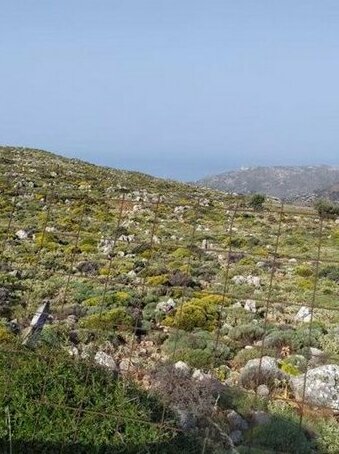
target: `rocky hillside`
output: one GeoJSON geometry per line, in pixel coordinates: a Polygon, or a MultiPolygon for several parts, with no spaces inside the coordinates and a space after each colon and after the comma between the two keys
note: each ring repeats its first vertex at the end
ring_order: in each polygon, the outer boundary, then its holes
{"type": "Polygon", "coordinates": [[[316,197],[330,200],[334,202],[339,202],[339,182],[334,184],[333,184],[321,190],[316,191],[316,197]]]}
{"type": "Polygon", "coordinates": [[[302,200],[309,200],[313,198],[316,192],[325,189],[331,185],[339,183],[339,168],[327,166],[304,166],[300,167],[290,166],[279,166],[275,167],[258,167],[248,168],[236,171],[225,172],[214,176],[208,177],[198,181],[199,185],[229,192],[235,192],[240,194],[261,193],[287,201],[302,200]]]}
{"type": "Polygon", "coordinates": [[[15,452],[112,453],[267,453],[338,453],[339,369],[339,225],[336,219],[320,219],[312,209],[286,205],[283,213],[279,204],[269,201],[255,211],[245,197],[153,178],[142,174],[99,167],[36,150],[0,148],[0,391],[0,452],[9,452],[9,439],[15,452]]]}

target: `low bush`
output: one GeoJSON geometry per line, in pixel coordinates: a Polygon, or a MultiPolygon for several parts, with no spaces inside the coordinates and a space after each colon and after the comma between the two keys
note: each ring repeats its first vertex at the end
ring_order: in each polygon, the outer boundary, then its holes
{"type": "Polygon", "coordinates": [[[80,326],[84,328],[101,330],[128,329],[133,326],[133,320],[130,314],[122,307],[118,307],[102,313],[96,313],[83,318],[80,322],[80,326]]]}
{"type": "MultiPolygon", "coordinates": [[[[0,354],[0,434],[0,452],[10,452],[8,440],[10,436],[13,452],[48,453],[61,451],[67,454],[91,452],[112,454],[118,452],[153,452],[158,446],[161,452],[167,452],[161,448],[173,443],[180,453],[185,444],[179,443],[173,431],[166,428],[166,424],[160,424],[162,416],[162,406],[159,401],[147,395],[128,382],[114,379],[110,373],[80,361],[75,361],[67,355],[49,348],[38,352],[23,351],[15,355],[3,350],[0,354]],[[9,431],[7,419],[11,420],[11,434],[9,431]],[[106,417],[98,417],[99,414],[110,415],[106,417]],[[43,392],[43,402],[39,399],[43,392]],[[12,371],[9,379],[8,370],[12,371]]],[[[166,412],[166,419],[170,418],[172,423],[171,415],[166,412]]]]}
{"type": "Polygon", "coordinates": [[[191,331],[197,328],[200,328],[204,330],[211,331],[216,325],[218,317],[218,311],[219,305],[223,300],[223,296],[213,295],[200,298],[194,298],[183,304],[177,308],[175,314],[167,316],[164,321],[164,325],[176,327],[183,330],[191,331]]]}
{"type": "Polygon", "coordinates": [[[339,204],[328,201],[329,200],[320,199],[315,202],[315,207],[318,212],[319,216],[325,219],[337,219],[335,218],[339,216],[339,204]]]}
{"type": "Polygon", "coordinates": [[[172,333],[163,345],[163,349],[166,354],[173,361],[181,360],[186,362],[192,367],[209,369],[211,366],[218,367],[223,364],[230,357],[230,350],[221,339],[216,346],[215,336],[208,332],[199,330],[192,333],[188,333],[179,329],[177,332],[172,333]]]}
{"type": "Polygon", "coordinates": [[[312,452],[311,445],[304,432],[300,427],[298,423],[283,417],[278,416],[274,416],[268,424],[259,425],[253,428],[250,437],[250,442],[254,447],[271,449],[275,452],[306,454],[310,454],[312,452]]]}

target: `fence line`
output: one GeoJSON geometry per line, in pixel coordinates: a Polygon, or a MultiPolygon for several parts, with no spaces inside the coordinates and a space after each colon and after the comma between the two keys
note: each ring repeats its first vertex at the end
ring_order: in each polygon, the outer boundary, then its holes
{"type": "MultiPolygon", "coordinates": [[[[28,269],[23,261],[24,251],[14,258],[21,267],[18,271],[30,271],[31,278],[23,295],[26,306],[19,321],[25,325],[29,316],[35,311],[33,293],[36,283],[46,274],[64,277],[65,281],[61,289],[61,302],[52,306],[52,314],[62,315],[71,296],[71,282],[94,282],[101,286],[99,306],[99,321],[104,317],[108,293],[113,284],[119,284],[123,288],[136,290],[137,300],[133,308],[134,312],[133,326],[116,323],[110,324],[110,331],[124,332],[128,328],[133,330],[128,336],[128,354],[124,356],[128,361],[126,376],[144,372],[139,362],[132,371],[133,360],[140,339],[144,334],[137,335],[142,326],[142,311],[145,305],[144,299],[149,292],[162,291],[165,285],[150,285],[147,280],[149,271],[161,263],[166,264],[170,252],[182,247],[191,251],[187,258],[183,256],[180,271],[191,278],[195,265],[202,266],[206,255],[224,254],[224,263],[219,267],[223,278],[219,292],[212,287],[216,283],[209,282],[210,287],[198,289],[202,296],[220,296],[216,311],[217,315],[215,329],[212,334],[213,345],[208,368],[213,371],[217,366],[217,351],[221,347],[222,329],[225,322],[225,314],[230,307],[229,299],[244,301],[250,299],[262,305],[264,315],[262,324],[264,332],[260,347],[259,364],[256,389],[260,382],[267,337],[269,333],[270,311],[274,305],[281,304],[286,308],[309,306],[310,320],[308,327],[308,345],[311,345],[315,310],[321,309],[336,313],[339,309],[339,295],[334,292],[334,305],[318,303],[320,271],[322,264],[338,265],[339,259],[323,257],[326,240],[324,232],[328,225],[322,218],[312,230],[312,240],[316,242],[314,256],[280,253],[280,244],[284,233],[283,228],[287,216],[296,216],[303,220],[319,219],[319,214],[304,209],[299,211],[283,204],[279,207],[271,206],[260,212],[245,207],[237,200],[226,201],[215,206],[203,206],[204,202],[198,199],[187,204],[190,218],[179,224],[178,233],[185,228],[183,241],[166,239],[158,244],[155,239],[162,220],[160,210],[179,206],[175,201],[167,201],[159,194],[155,200],[134,201],[123,191],[120,197],[97,197],[88,191],[78,196],[74,193],[68,196],[48,186],[43,195],[45,209],[42,224],[39,226],[41,209],[37,208],[36,217],[28,220],[40,239],[33,258],[29,258],[28,269]],[[56,265],[56,270],[45,268],[41,262],[47,243],[48,227],[53,218],[53,210],[64,197],[74,201],[80,212],[75,222],[75,232],[54,230],[53,234],[60,240],[74,241],[70,254],[61,253],[62,265],[56,265]],[[266,253],[258,254],[233,245],[237,217],[248,212],[256,219],[264,219],[269,222],[265,216],[277,215],[278,219],[272,220],[270,238],[272,249],[266,253]],[[291,301],[275,294],[276,275],[280,264],[293,258],[301,265],[312,264],[312,285],[309,304],[305,303],[303,298],[298,295],[299,301],[292,300],[298,296],[291,294],[291,301]],[[232,261],[232,254],[251,259],[259,258],[269,260],[269,270],[265,271],[268,282],[267,286],[262,288],[262,296],[251,290],[231,289],[231,268],[238,263],[232,261]],[[147,245],[147,257],[140,283],[120,284],[120,275],[114,276],[114,267],[118,258],[116,250],[120,244],[128,248],[147,245]],[[224,226],[223,231],[217,230],[216,236],[221,237],[226,247],[197,246],[197,232],[203,215],[222,207],[224,226]],[[135,205],[150,209],[148,227],[149,232],[139,241],[133,239],[127,243],[119,239],[121,227],[135,205]],[[114,209],[111,223],[98,221],[100,226],[113,227],[112,235],[105,235],[87,230],[89,203],[109,202],[110,209],[114,209]],[[76,274],[75,265],[79,258],[85,259],[93,256],[106,265],[107,272],[104,276],[76,274]],[[108,254],[78,251],[81,238],[88,238],[94,241],[108,241],[111,246],[108,254]],[[194,247],[198,253],[194,256],[194,247]],[[62,272],[63,266],[68,271],[62,272]],[[159,259],[155,253],[160,253],[159,259]]],[[[15,214],[20,211],[19,198],[28,195],[22,188],[0,194],[11,199],[8,219],[0,217],[0,231],[2,235],[1,260],[6,260],[20,244],[19,240],[13,240],[16,231],[21,225],[15,214]]],[[[76,413],[76,428],[73,434],[73,442],[77,441],[82,414],[92,411],[86,407],[86,395],[76,409],[66,405],[48,401],[45,394],[49,378],[47,373],[42,382],[40,396],[35,400],[37,405],[69,409],[76,413]]],[[[185,306],[196,291],[187,285],[174,285],[164,290],[166,295],[179,294],[176,319],[181,320],[185,306]]],[[[301,431],[306,405],[307,373],[310,369],[310,358],[307,356],[305,375],[301,400],[271,396],[268,398],[298,404],[300,415],[299,422],[301,431]]],[[[171,408],[164,400],[160,422],[143,422],[180,433],[181,428],[166,421],[166,414],[171,408]]],[[[166,358],[171,362],[175,362],[181,329],[179,324],[170,330],[174,340],[173,348],[166,358]]],[[[0,355],[26,354],[22,349],[0,348],[0,355]]],[[[207,427],[201,452],[207,452],[210,431],[207,427]]],[[[90,385],[92,357],[83,383],[90,385]]],[[[117,412],[116,433],[126,414],[117,412]]],[[[37,414],[32,435],[33,441],[38,431],[39,422],[37,414]]],[[[46,359],[50,368],[55,358],[50,354],[46,359]]],[[[34,198],[43,189],[39,188],[28,196],[34,198]]],[[[169,372],[169,381],[174,379],[174,368],[169,372]]],[[[112,413],[107,414],[99,412],[97,417],[109,417],[112,413]]],[[[161,367],[163,360],[155,361],[155,368],[161,367]]],[[[45,354],[34,352],[38,356],[43,358],[45,354]]],[[[162,330],[161,326],[150,330],[162,330]]],[[[323,410],[332,410],[324,405],[323,410]]],[[[65,448],[65,439],[60,452],[65,448]]],[[[107,331],[98,329],[98,333],[107,331]]],[[[26,355],[33,355],[30,350],[26,355]]],[[[123,384],[128,383],[124,377],[123,384]]],[[[8,373],[8,384],[11,379],[8,373]]],[[[251,395],[251,391],[243,390],[251,395]]]]}

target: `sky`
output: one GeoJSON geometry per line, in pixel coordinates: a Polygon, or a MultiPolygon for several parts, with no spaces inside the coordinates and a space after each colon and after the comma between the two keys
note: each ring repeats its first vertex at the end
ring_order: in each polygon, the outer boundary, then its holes
{"type": "Polygon", "coordinates": [[[191,181],[209,175],[245,166],[266,165],[339,164],[339,0],[30,0],[0,0],[0,143],[38,148],[112,167],[141,171],[163,177],[191,181]]]}

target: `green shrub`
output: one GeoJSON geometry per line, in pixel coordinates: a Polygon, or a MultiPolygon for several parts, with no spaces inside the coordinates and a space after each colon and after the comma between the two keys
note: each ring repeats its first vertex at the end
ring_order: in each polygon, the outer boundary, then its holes
{"type": "Polygon", "coordinates": [[[273,416],[272,420],[267,424],[261,425],[254,427],[250,436],[250,440],[254,447],[271,449],[275,452],[306,454],[311,454],[311,445],[298,423],[283,417],[273,416]]]}
{"type": "Polygon", "coordinates": [[[125,308],[121,307],[118,307],[102,313],[103,314],[98,313],[90,315],[82,319],[80,323],[80,327],[91,329],[108,330],[112,330],[116,328],[127,329],[133,327],[133,320],[131,316],[127,313],[125,308]]]}
{"type": "Polygon", "coordinates": [[[313,270],[309,267],[308,266],[303,264],[296,267],[295,272],[298,276],[305,277],[309,277],[313,275],[313,270]]]}
{"type": "Polygon", "coordinates": [[[300,355],[291,355],[284,359],[284,363],[287,364],[291,365],[298,373],[299,374],[306,372],[307,368],[307,360],[304,356],[300,355]]]}
{"type": "Polygon", "coordinates": [[[317,452],[324,454],[339,454],[339,423],[333,418],[330,419],[322,420],[316,424],[316,429],[317,433],[316,442],[317,452]]]}
{"type": "Polygon", "coordinates": [[[263,205],[266,199],[266,196],[262,194],[253,194],[250,199],[249,202],[249,206],[254,209],[254,210],[259,211],[263,209],[263,205]]]}
{"type": "Polygon", "coordinates": [[[259,324],[251,323],[252,324],[240,325],[231,329],[228,335],[231,339],[237,341],[243,346],[250,344],[256,340],[261,340],[264,335],[265,331],[263,327],[259,324]]]}
{"type": "MultiPolygon", "coordinates": [[[[176,445],[177,441],[174,432],[166,428],[167,424],[159,424],[162,420],[162,404],[128,382],[114,379],[112,375],[101,368],[97,368],[81,361],[75,361],[67,355],[50,348],[42,351],[31,353],[25,349],[15,355],[10,352],[1,351],[0,356],[0,436],[1,452],[9,452],[8,440],[9,436],[6,416],[10,415],[13,452],[47,453],[64,451],[65,454],[91,452],[112,454],[116,452],[150,452],[157,449],[157,442],[162,453],[162,445],[171,441],[181,453],[182,444],[176,445]],[[110,417],[97,417],[101,414],[106,414],[110,417]],[[43,402],[39,399],[43,391],[43,402]],[[10,381],[7,377],[10,369],[10,381]],[[115,435],[120,426],[119,435],[115,435]]],[[[172,416],[166,412],[166,417],[172,425],[172,416]]]]}
{"type": "Polygon", "coordinates": [[[41,233],[37,233],[35,236],[35,242],[38,247],[46,249],[50,251],[55,251],[58,247],[57,239],[56,238],[54,234],[49,232],[43,232],[41,233]]]}
{"type": "Polygon", "coordinates": [[[319,337],[319,342],[320,346],[324,351],[326,353],[332,356],[339,355],[339,332],[331,331],[326,334],[319,337]]]}
{"type": "Polygon", "coordinates": [[[326,278],[335,282],[339,283],[339,267],[334,265],[330,265],[320,270],[319,275],[319,277],[324,278],[326,278]]]}
{"type": "Polygon", "coordinates": [[[191,256],[191,252],[188,248],[180,247],[178,248],[170,254],[172,257],[180,259],[185,258],[187,258],[191,256]]]}
{"type": "Polygon", "coordinates": [[[270,356],[274,357],[275,355],[275,350],[273,349],[266,348],[262,351],[263,350],[259,347],[253,347],[255,348],[247,349],[243,349],[239,350],[232,360],[232,364],[234,368],[239,369],[246,365],[248,361],[252,360],[253,359],[259,358],[262,356],[270,356]]]}
{"type": "Polygon", "coordinates": [[[175,314],[167,316],[164,321],[164,325],[176,327],[183,330],[190,331],[199,328],[210,331],[216,326],[219,305],[223,300],[223,296],[214,295],[210,295],[200,298],[194,298],[178,307],[175,314]]]}
{"type": "Polygon", "coordinates": [[[88,298],[82,302],[82,305],[89,307],[109,307],[114,305],[117,306],[124,306],[128,304],[132,297],[128,292],[122,291],[112,292],[114,291],[109,291],[104,294],[104,291],[99,295],[88,298]]]}
{"type": "Polygon", "coordinates": [[[315,207],[318,212],[319,216],[325,219],[334,219],[339,216],[339,204],[331,202],[327,200],[321,199],[322,200],[317,200],[315,203],[315,207]]]}
{"type": "Polygon", "coordinates": [[[12,333],[4,326],[0,325],[0,343],[4,343],[12,341],[14,337],[12,333]]]}
{"type": "Polygon", "coordinates": [[[146,284],[149,286],[155,286],[166,285],[168,282],[168,274],[163,274],[165,275],[154,276],[148,277],[146,280],[146,284]]]}
{"type": "Polygon", "coordinates": [[[298,368],[289,362],[284,360],[280,362],[280,369],[287,374],[293,376],[297,376],[301,374],[301,373],[298,368]]]}
{"type": "Polygon", "coordinates": [[[230,350],[225,343],[220,339],[217,345],[214,336],[208,332],[200,330],[192,333],[188,333],[179,329],[178,331],[171,334],[168,339],[164,342],[163,347],[164,352],[168,355],[172,362],[180,360],[187,362],[191,367],[202,368],[218,367],[223,364],[229,358],[230,350]]]}

